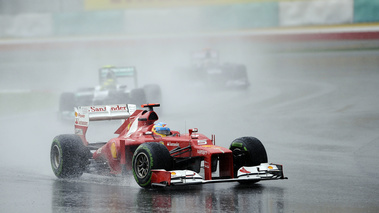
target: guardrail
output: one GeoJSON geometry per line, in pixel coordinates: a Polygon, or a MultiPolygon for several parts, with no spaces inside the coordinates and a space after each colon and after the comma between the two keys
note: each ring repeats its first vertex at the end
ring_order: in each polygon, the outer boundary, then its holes
{"type": "MultiPolygon", "coordinates": [[[[289,1],[285,0],[245,0],[229,4],[211,4],[206,6],[178,7],[145,8],[136,9],[112,10],[80,11],[70,12],[40,13],[24,13],[13,15],[0,15],[0,38],[31,38],[44,37],[67,36],[112,35],[118,34],[129,35],[171,34],[179,32],[184,33],[212,32],[221,31],[232,31],[289,27],[304,27],[319,26],[323,27],[364,23],[376,23],[379,27],[379,0],[332,0],[328,1],[310,0],[289,1]]],[[[92,1],[86,1],[86,4],[96,4],[96,2],[111,2],[105,1],[92,1]]]]}

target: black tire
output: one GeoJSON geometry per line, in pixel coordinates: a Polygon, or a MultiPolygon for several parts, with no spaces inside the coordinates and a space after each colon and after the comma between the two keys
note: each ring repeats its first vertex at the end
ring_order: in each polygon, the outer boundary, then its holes
{"type": "Polygon", "coordinates": [[[254,137],[241,137],[236,139],[231,143],[229,150],[230,149],[233,153],[233,157],[234,175],[236,178],[238,169],[242,167],[243,166],[257,166],[261,164],[262,163],[267,163],[268,161],[267,154],[265,148],[261,142],[261,141],[254,137]]]}
{"type": "Polygon", "coordinates": [[[144,188],[148,188],[152,186],[151,185],[152,169],[164,169],[168,171],[172,169],[172,158],[167,148],[163,144],[154,142],[150,142],[148,143],[144,143],[139,146],[134,153],[132,161],[132,167],[134,177],[138,185],[144,188]]]}
{"type": "Polygon", "coordinates": [[[74,107],[76,106],[76,101],[75,94],[73,93],[63,93],[60,95],[59,106],[59,110],[60,112],[65,111],[74,111],[74,107]]]}
{"type": "Polygon", "coordinates": [[[144,104],[148,103],[146,101],[146,96],[145,91],[141,88],[137,88],[139,89],[133,89],[130,93],[130,99],[131,103],[129,104],[137,104],[135,105],[139,106],[143,104],[144,104]]]}
{"type": "Polygon", "coordinates": [[[88,148],[84,146],[81,139],[78,135],[69,134],[63,135],[56,136],[53,140],[51,147],[50,157],[52,169],[55,175],[59,178],[71,178],[80,177],[83,173],[85,169],[89,162],[89,159],[91,154],[88,148]]]}

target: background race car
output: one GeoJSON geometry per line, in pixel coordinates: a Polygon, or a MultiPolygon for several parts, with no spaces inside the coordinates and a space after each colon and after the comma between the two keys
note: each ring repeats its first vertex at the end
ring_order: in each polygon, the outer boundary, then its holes
{"type": "Polygon", "coordinates": [[[242,64],[228,63],[220,63],[219,55],[218,51],[210,49],[205,49],[200,51],[192,53],[191,58],[191,67],[183,69],[181,71],[184,78],[189,80],[193,83],[196,82],[202,84],[204,84],[211,89],[247,89],[250,83],[249,82],[247,74],[246,66],[242,64]]]}
{"type": "Polygon", "coordinates": [[[132,66],[126,67],[116,67],[110,66],[99,69],[99,85],[94,87],[84,88],[80,88],[74,92],[65,92],[60,95],[59,106],[59,114],[62,119],[74,119],[74,107],[88,105],[116,104],[117,103],[135,103],[139,105],[149,102],[155,103],[156,102],[161,102],[161,89],[159,85],[155,84],[149,84],[139,88],[136,68],[132,66]]]}
{"type": "Polygon", "coordinates": [[[173,186],[237,181],[241,183],[254,183],[264,180],[271,180],[286,179],[283,173],[282,165],[268,163],[266,150],[262,143],[255,137],[241,137],[234,140],[230,145],[229,149],[215,145],[215,135],[209,138],[198,132],[197,128],[188,129],[188,133],[182,134],[178,131],[171,130],[165,123],[157,122],[158,116],[153,107],[161,106],[157,104],[145,104],[146,110],[136,109],[135,105],[127,104],[109,105],[79,107],[75,109],[75,134],[69,134],[59,135],[53,139],[51,147],[51,164],[54,174],[59,178],[66,178],[79,177],[85,172],[106,175],[123,175],[132,173],[138,185],[144,188],[156,186],[173,186]],[[90,121],[110,120],[125,119],[124,123],[114,132],[119,135],[106,142],[91,143],[87,141],[86,134],[90,121]]]}

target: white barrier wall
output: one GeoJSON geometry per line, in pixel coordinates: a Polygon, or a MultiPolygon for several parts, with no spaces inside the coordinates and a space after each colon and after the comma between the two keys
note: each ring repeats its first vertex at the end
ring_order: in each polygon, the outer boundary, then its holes
{"type": "Polygon", "coordinates": [[[303,1],[283,1],[279,2],[279,26],[297,26],[320,25],[343,24],[348,24],[353,22],[354,6],[354,0],[313,0],[303,1]]]}
{"type": "Polygon", "coordinates": [[[8,15],[4,15],[0,16],[0,28],[1,26],[0,36],[5,37],[36,37],[51,36],[53,33],[53,23],[51,14],[47,13],[37,13],[35,14],[30,14],[8,15]]]}
{"type": "MultiPolygon", "coordinates": [[[[61,36],[84,35],[125,34],[186,33],[227,31],[263,28],[320,26],[360,23],[379,23],[379,0],[237,0],[232,4],[224,4],[233,0],[208,0],[203,2],[219,2],[211,6],[188,7],[171,7],[107,10],[55,12],[46,13],[38,12],[7,14],[0,13],[0,38],[61,36]]],[[[93,2],[103,2],[103,0],[87,0],[93,2]]],[[[175,2],[179,0],[164,0],[168,2],[175,2]]],[[[114,3],[113,0],[107,0],[107,2],[114,3]]],[[[190,0],[187,2],[192,2],[200,0],[190,0]]],[[[73,0],[68,0],[72,5],[73,0]]]]}

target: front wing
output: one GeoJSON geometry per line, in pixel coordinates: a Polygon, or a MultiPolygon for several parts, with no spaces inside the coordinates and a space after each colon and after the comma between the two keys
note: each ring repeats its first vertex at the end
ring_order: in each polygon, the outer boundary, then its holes
{"type": "Polygon", "coordinates": [[[237,181],[242,182],[256,182],[264,180],[269,180],[288,179],[283,175],[282,165],[276,164],[263,163],[258,166],[254,166],[250,167],[244,166],[239,169],[236,178],[215,178],[211,180],[204,180],[202,176],[194,171],[188,170],[175,170],[171,171],[161,170],[152,170],[153,173],[152,178],[152,186],[160,186],[164,187],[170,185],[174,186],[185,185],[191,185],[212,183],[225,182],[233,182],[237,181]]]}

